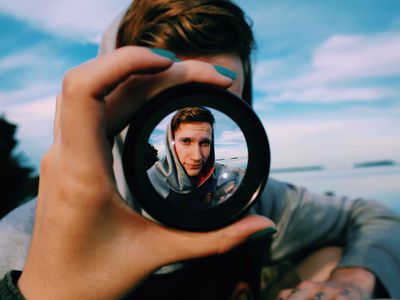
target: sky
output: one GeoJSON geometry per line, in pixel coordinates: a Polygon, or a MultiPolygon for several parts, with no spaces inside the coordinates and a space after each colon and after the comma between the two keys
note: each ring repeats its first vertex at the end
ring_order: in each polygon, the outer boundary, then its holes
{"type": "MultiPolygon", "coordinates": [[[[359,162],[388,159],[400,163],[400,0],[311,1],[303,0],[237,0],[253,23],[258,47],[253,56],[254,68],[254,108],[265,127],[271,144],[272,158],[271,164],[273,168],[318,165],[334,168],[347,167],[359,162]]],[[[129,0],[50,1],[46,0],[0,0],[0,114],[18,125],[19,152],[24,152],[26,163],[38,167],[40,159],[52,142],[52,124],[55,100],[65,71],[96,56],[98,43],[104,29],[119,12],[129,5],[129,0]]]]}

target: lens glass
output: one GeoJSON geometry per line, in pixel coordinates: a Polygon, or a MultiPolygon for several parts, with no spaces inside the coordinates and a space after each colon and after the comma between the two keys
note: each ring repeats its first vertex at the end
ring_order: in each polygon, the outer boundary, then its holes
{"type": "Polygon", "coordinates": [[[146,163],[147,175],[152,185],[159,195],[171,205],[178,208],[188,210],[202,210],[212,208],[228,200],[233,195],[240,185],[245,174],[248,160],[248,152],[246,140],[240,128],[232,119],[222,112],[213,108],[202,106],[196,107],[184,107],[169,114],[156,125],[149,138],[146,151],[146,163]]]}

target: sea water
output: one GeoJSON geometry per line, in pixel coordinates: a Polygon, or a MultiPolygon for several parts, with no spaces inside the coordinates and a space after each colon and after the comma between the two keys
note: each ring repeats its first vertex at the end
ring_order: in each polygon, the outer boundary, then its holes
{"type": "Polygon", "coordinates": [[[383,203],[398,213],[400,213],[400,165],[392,166],[381,166],[358,168],[338,169],[340,170],[328,169],[324,169],[311,171],[295,172],[271,172],[270,176],[283,181],[308,188],[310,191],[320,193],[330,193],[339,196],[346,196],[354,198],[361,198],[379,201],[383,203]]]}

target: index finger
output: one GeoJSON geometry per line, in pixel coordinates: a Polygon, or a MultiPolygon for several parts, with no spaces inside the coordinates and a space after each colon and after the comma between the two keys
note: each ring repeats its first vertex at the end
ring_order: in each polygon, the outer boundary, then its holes
{"type": "MultiPolygon", "coordinates": [[[[104,153],[103,149],[106,145],[105,141],[104,108],[104,103],[103,98],[122,82],[132,74],[155,73],[164,70],[172,65],[172,60],[168,58],[158,55],[147,48],[130,46],[122,48],[104,56],[88,62],[71,70],[65,75],[60,99],[59,112],[59,122],[56,127],[60,132],[59,138],[68,154],[84,162],[104,153]]],[[[98,157],[103,159],[102,154],[98,157]]]]}
{"type": "Polygon", "coordinates": [[[156,53],[154,49],[135,46],[127,46],[118,49],[110,53],[87,62],[69,71],[64,78],[63,90],[72,88],[74,93],[77,88],[82,89],[82,91],[95,98],[101,99],[113,90],[117,85],[125,80],[132,74],[152,73],[156,73],[166,69],[172,65],[174,54],[163,49],[163,53],[167,53],[171,55],[162,56],[156,53]]]}

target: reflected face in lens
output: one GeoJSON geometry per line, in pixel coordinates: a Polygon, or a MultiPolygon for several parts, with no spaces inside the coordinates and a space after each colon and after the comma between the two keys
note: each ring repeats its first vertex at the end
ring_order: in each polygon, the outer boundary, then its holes
{"type": "Polygon", "coordinates": [[[179,127],[174,134],[175,146],[175,150],[179,160],[187,173],[191,177],[199,175],[202,168],[210,155],[212,139],[212,126],[206,122],[192,122],[190,123],[181,123],[179,127]]]}

